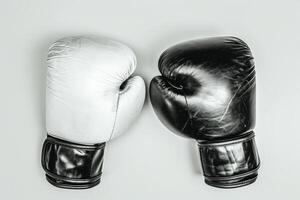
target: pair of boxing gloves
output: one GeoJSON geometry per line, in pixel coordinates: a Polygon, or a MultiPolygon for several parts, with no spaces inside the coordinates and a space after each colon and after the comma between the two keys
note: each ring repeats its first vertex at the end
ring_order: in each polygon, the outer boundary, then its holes
{"type": "MultiPolygon", "coordinates": [[[[194,139],[198,142],[199,149],[205,182],[210,185],[223,188],[232,188],[247,185],[256,180],[260,161],[255,143],[253,130],[255,123],[255,72],[253,58],[250,50],[246,43],[235,37],[217,37],[184,42],[176,45],[163,52],[159,59],[158,65],[161,75],[153,78],[149,90],[151,103],[159,119],[173,132],[179,135],[194,139]]],[[[132,76],[137,64],[135,55],[132,50],[123,44],[108,39],[88,37],[67,37],[57,41],[49,49],[47,63],[46,112],[46,121],[47,137],[43,145],[42,154],[42,165],[46,173],[46,177],[49,182],[57,187],[78,189],[89,188],[98,184],[101,177],[104,151],[106,142],[124,133],[141,111],[144,103],[145,95],[145,84],[141,76],[132,76]]]]}

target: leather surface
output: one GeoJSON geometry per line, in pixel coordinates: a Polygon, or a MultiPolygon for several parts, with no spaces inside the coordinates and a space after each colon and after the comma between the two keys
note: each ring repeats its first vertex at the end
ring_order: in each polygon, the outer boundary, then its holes
{"type": "Polygon", "coordinates": [[[249,47],[240,39],[233,37],[217,37],[184,42],[169,48],[160,57],[158,65],[161,75],[153,78],[150,85],[150,98],[154,109],[159,119],[174,133],[198,140],[201,161],[206,184],[222,188],[232,188],[247,185],[255,181],[260,162],[255,143],[253,129],[255,125],[255,72],[253,58],[249,47]]]}
{"type": "Polygon", "coordinates": [[[243,138],[241,141],[237,142],[237,140],[229,141],[222,144],[217,144],[215,143],[211,145],[209,144],[207,145],[199,144],[199,149],[203,168],[203,172],[205,176],[212,177],[222,177],[240,175],[248,172],[252,170],[256,170],[259,166],[259,159],[254,138],[254,133],[250,132],[248,137],[243,138]]]}
{"type": "Polygon", "coordinates": [[[80,145],[73,143],[68,142],[55,138],[48,136],[44,143],[42,153],[42,160],[41,158],[42,165],[46,173],[47,178],[49,182],[56,186],[66,188],[88,188],[93,186],[99,182],[102,174],[103,158],[104,153],[105,143],[92,145],[80,145]]]}
{"type": "Polygon", "coordinates": [[[150,86],[150,97],[154,110],[161,121],[176,134],[181,135],[199,140],[213,140],[231,138],[253,129],[255,124],[255,74],[253,58],[250,49],[244,42],[237,38],[233,37],[216,37],[218,38],[199,39],[178,44],[166,50],[161,56],[158,63],[159,69],[162,75],[152,79],[150,86]]]}
{"type": "Polygon", "coordinates": [[[126,46],[118,42],[103,38],[87,37],[68,37],[57,41],[49,48],[48,59],[46,98],[46,126],[48,134],[60,139],[81,144],[92,144],[105,142],[125,131],[141,111],[144,102],[145,94],[145,84],[141,77],[132,75],[136,67],[136,58],[133,52],[126,46]]]}

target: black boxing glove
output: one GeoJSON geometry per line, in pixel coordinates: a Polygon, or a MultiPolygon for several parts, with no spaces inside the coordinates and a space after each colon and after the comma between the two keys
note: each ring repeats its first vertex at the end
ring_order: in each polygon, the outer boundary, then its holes
{"type": "Polygon", "coordinates": [[[173,133],[195,139],[198,143],[205,182],[210,185],[223,188],[232,188],[247,185],[256,180],[260,162],[254,138],[255,114],[255,69],[252,54],[246,43],[236,37],[217,37],[205,39],[194,40],[178,44],[166,50],[161,56],[158,64],[161,75],[153,78],[150,85],[150,97],[152,105],[159,118],[173,133]]]}

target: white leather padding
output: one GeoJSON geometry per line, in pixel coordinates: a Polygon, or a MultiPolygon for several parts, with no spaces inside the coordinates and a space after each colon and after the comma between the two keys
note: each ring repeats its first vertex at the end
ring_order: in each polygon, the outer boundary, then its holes
{"type": "Polygon", "coordinates": [[[146,93],[144,80],[139,76],[135,76],[129,79],[128,80],[126,86],[121,92],[120,90],[119,98],[118,107],[116,115],[116,120],[113,132],[112,133],[111,138],[114,138],[118,136],[128,129],[129,127],[135,120],[141,111],[143,107],[144,102],[146,93]]]}
{"type": "MultiPolygon", "coordinates": [[[[133,89],[135,92],[131,92],[134,97],[129,101],[127,101],[128,105],[124,105],[123,95],[120,91],[120,85],[130,77],[136,68],[136,58],[133,52],[129,48],[122,44],[111,40],[85,37],[67,37],[56,42],[49,48],[48,59],[46,97],[46,128],[49,135],[72,142],[83,144],[92,144],[105,142],[109,140],[114,130],[121,134],[121,127],[126,127],[116,120],[118,109],[122,108],[121,116],[124,116],[122,106],[128,107],[128,116],[137,115],[133,110],[140,110],[141,105],[144,100],[144,91],[140,89],[134,90],[135,87],[139,88],[142,86],[135,86],[133,82],[129,81],[128,87],[133,89]],[[140,90],[143,94],[137,94],[140,90]],[[115,130],[115,124],[119,126],[115,130]]],[[[123,120],[133,119],[131,117],[124,117],[123,120]]],[[[136,84],[142,84],[138,80],[136,84]]]]}

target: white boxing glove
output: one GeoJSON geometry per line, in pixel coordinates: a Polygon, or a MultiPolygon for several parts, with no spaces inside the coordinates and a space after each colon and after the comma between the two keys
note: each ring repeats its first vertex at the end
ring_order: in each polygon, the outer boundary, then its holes
{"type": "Polygon", "coordinates": [[[83,37],[67,37],[57,41],[49,48],[48,59],[46,97],[46,128],[48,134],[43,146],[42,155],[42,165],[46,173],[46,177],[49,182],[57,187],[68,188],[88,188],[97,185],[100,181],[102,170],[103,158],[105,143],[111,139],[123,133],[140,113],[142,109],[145,97],[145,84],[141,77],[132,75],[136,67],[136,58],[132,50],[126,46],[118,42],[106,39],[83,37]]]}

